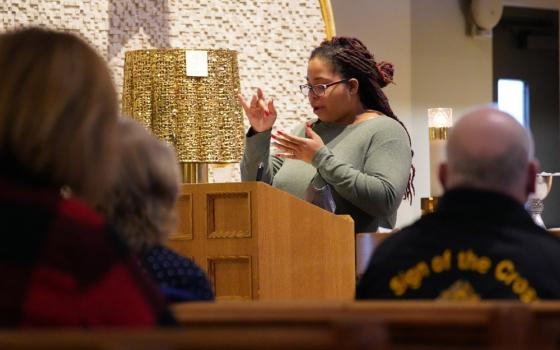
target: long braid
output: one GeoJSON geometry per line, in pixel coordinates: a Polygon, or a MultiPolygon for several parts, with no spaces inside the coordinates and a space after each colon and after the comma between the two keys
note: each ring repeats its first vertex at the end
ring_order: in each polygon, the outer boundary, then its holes
{"type": "MultiPolygon", "coordinates": [[[[333,37],[332,39],[323,41],[320,46],[313,50],[311,57],[319,56],[328,60],[339,73],[345,78],[356,78],[359,82],[360,86],[359,90],[360,100],[366,108],[376,110],[397,121],[406,130],[411,145],[411,137],[406,127],[391,109],[387,96],[383,93],[382,88],[392,82],[394,70],[392,64],[385,62],[376,63],[374,57],[360,40],[355,38],[341,37],[333,37]]],[[[414,165],[411,165],[407,186],[403,198],[411,203],[415,192],[415,188],[413,182],[416,171],[414,165]]],[[[411,150],[413,157],[415,151],[411,150]]]]}

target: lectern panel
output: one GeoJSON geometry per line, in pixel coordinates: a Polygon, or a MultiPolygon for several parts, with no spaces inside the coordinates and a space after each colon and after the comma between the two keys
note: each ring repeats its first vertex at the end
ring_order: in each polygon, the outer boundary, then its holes
{"type": "Polygon", "coordinates": [[[177,223],[176,232],[170,235],[170,240],[193,240],[193,211],[192,198],[191,194],[182,194],[178,200],[176,207],[177,219],[177,223]]]}
{"type": "Polygon", "coordinates": [[[250,192],[225,192],[223,193],[207,193],[207,237],[211,239],[228,238],[247,238],[251,237],[251,217],[250,192]]]}
{"type": "Polygon", "coordinates": [[[217,257],[208,257],[208,274],[212,284],[217,300],[223,300],[246,299],[252,299],[252,279],[251,256],[221,256],[217,257]]]}

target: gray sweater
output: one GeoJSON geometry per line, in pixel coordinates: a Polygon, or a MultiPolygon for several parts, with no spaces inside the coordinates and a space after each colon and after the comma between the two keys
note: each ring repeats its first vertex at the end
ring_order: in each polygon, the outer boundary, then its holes
{"type": "MultiPolygon", "coordinates": [[[[270,131],[255,134],[246,138],[245,152],[241,164],[241,176],[243,181],[254,181],[259,163],[263,162],[264,166],[262,180],[300,198],[304,198],[305,192],[317,172],[334,190],[333,196],[336,204],[336,214],[349,214],[355,222],[355,232],[375,232],[379,226],[394,228],[396,220],[396,212],[400,204],[407,185],[411,163],[411,150],[407,134],[403,127],[394,119],[384,116],[380,116],[356,124],[344,125],[322,122],[313,122],[313,129],[322,139],[325,144],[316,154],[310,164],[298,160],[284,159],[270,155],[270,131]]],[[[295,128],[294,135],[304,137],[304,124],[295,128]]]]}

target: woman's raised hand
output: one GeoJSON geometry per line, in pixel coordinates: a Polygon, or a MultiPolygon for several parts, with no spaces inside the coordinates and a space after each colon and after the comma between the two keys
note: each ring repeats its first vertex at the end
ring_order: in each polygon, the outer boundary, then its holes
{"type": "Polygon", "coordinates": [[[249,104],[240,93],[238,97],[249,120],[252,129],[256,132],[262,132],[271,129],[277,117],[277,113],[273,103],[273,99],[272,98],[267,101],[261,89],[258,87],[255,95],[254,94],[249,104]]]}
{"type": "Polygon", "coordinates": [[[276,156],[292,159],[301,160],[307,163],[311,163],[318,150],[324,146],[324,143],[319,135],[312,130],[311,125],[307,123],[305,130],[306,138],[291,135],[278,131],[277,135],[272,134],[272,137],[275,141],[273,145],[283,151],[281,153],[277,153],[276,156]]]}

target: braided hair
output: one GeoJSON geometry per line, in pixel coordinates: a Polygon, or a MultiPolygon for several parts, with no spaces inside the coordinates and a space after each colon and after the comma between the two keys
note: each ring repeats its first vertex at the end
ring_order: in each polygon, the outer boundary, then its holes
{"type": "MultiPolygon", "coordinates": [[[[334,69],[337,73],[341,74],[343,78],[354,78],[358,80],[359,84],[359,96],[362,104],[365,108],[378,111],[391,118],[397,121],[405,130],[411,143],[410,135],[404,124],[398,118],[394,113],[391,108],[387,97],[382,90],[382,88],[393,82],[394,67],[391,63],[385,62],[377,63],[372,55],[366,47],[359,39],[346,37],[333,37],[332,39],[324,41],[316,48],[311,53],[310,60],[316,57],[320,58],[331,64],[334,69]]],[[[415,175],[415,168],[412,164],[406,190],[404,196],[411,203],[415,190],[413,182],[415,175]]]]}

